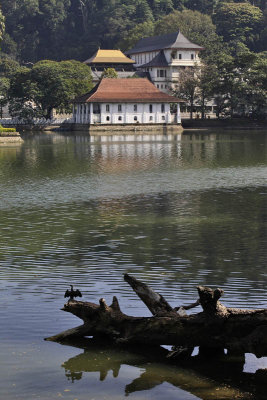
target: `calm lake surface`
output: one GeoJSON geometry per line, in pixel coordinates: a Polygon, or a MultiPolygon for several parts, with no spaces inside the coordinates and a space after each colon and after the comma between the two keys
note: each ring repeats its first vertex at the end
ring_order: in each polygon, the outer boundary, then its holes
{"type": "Polygon", "coordinates": [[[206,133],[194,131],[182,136],[127,136],[93,137],[46,134],[26,137],[22,145],[0,147],[0,360],[0,400],[52,399],[81,400],[119,400],[127,396],[133,399],[163,400],[266,399],[267,382],[264,390],[248,384],[258,368],[267,368],[267,358],[258,359],[248,353],[245,360],[221,365],[216,375],[217,363],[208,370],[206,364],[186,367],[169,364],[140,353],[102,346],[65,346],[43,340],[44,338],[80,324],[80,320],[60,310],[64,303],[64,293],[70,283],[83,292],[84,300],[96,302],[103,296],[109,304],[116,294],[124,313],[139,316],[149,316],[149,312],[122,278],[125,271],[146,282],[163,295],[174,306],[195,302],[197,298],[196,285],[200,284],[224,288],[225,294],[221,302],[228,306],[258,308],[267,307],[266,232],[267,132],[245,132],[206,133]]]}

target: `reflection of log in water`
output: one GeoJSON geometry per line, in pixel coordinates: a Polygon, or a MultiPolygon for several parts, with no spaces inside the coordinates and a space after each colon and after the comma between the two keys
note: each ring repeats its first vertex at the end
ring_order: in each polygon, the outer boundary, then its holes
{"type": "Polygon", "coordinates": [[[90,339],[85,339],[83,343],[73,344],[76,347],[83,348],[84,352],[68,360],[62,365],[65,369],[65,373],[67,378],[73,381],[81,379],[84,373],[96,372],[99,371],[100,376],[100,380],[104,380],[107,376],[110,370],[114,378],[118,377],[121,366],[126,365],[136,367],[142,370],[141,375],[125,386],[125,394],[128,395],[132,393],[151,389],[165,382],[188,392],[202,399],[208,400],[225,399],[233,400],[235,398],[244,400],[254,398],[266,400],[265,388],[259,385],[255,385],[255,374],[243,373],[244,357],[234,357],[225,355],[215,360],[204,360],[200,356],[191,357],[190,361],[184,361],[178,366],[167,363],[166,358],[167,350],[161,347],[141,348],[135,348],[131,351],[120,348],[113,349],[95,343],[95,341],[90,339]]]}

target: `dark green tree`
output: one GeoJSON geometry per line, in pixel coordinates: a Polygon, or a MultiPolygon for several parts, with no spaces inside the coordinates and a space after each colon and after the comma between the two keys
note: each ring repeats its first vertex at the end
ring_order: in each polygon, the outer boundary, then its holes
{"type": "Polygon", "coordinates": [[[131,30],[128,33],[124,39],[118,42],[118,47],[124,51],[131,48],[142,38],[152,36],[154,35],[154,23],[151,21],[147,21],[137,25],[131,30]]]}
{"type": "Polygon", "coordinates": [[[222,2],[216,11],[213,20],[216,25],[218,34],[223,36],[224,40],[228,42],[231,41],[238,41],[244,43],[252,48],[254,44],[258,39],[261,31],[263,28],[263,13],[259,8],[245,2],[241,3],[228,3],[222,2]]]}
{"type": "Polygon", "coordinates": [[[201,54],[202,57],[207,57],[215,52],[219,52],[222,47],[221,40],[216,33],[216,28],[212,21],[210,16],[202,14],[199,11],[185,10],[183,12],[175,11],[168,15],[163,17],[156,22],[155,27],[155,34],[161,34],[173,32],[180,30],[188,39],[203,47],[205,49],[201,54]]]}
{"type": "Polygon", "coordinates": [[[212,15],[215,10],[220,0],[186,0],[185,3],[185,7],[192,10],[198,11],[202,13],[212,15]]]}
{"type": "Polygon", "coordinates": [[[190,110],[190,118],[193,119],[193,112],[196,102],[198,96],[198,92],[199,80],[197,75],[200,69],[196,68],[190,68],[182,70],[179,74],[179,78],[172,93],[177,97],[183,99],[189,104],[190,110]]]}
{"type": "Polygon", "coordinates": [[[77,61],[67,61],[57,62],[46,60],[35,64],[32,69],[23,69],[14,75],[11,80],[9,94],[11,115],[21,117],[23,110],[23,115],[27,114],[31,117],[43,117],[47,119],[51,118],[52,109],[68,109],[73,99],[77,96],[88,91],[92,88],[91,72],[90,68],[86,65],[77,61]]]}

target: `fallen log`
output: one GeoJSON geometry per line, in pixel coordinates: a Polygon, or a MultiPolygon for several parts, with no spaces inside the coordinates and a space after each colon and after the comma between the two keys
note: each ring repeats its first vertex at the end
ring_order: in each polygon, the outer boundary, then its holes
{"type": "Polygon", "coordinates": [[[213,289],[202,286],[197,287],[199,299],[188,308],[201,304],[203,311],[196,314],[186,315],[185,307],[178,307],[172,308],[163,296],[155,292],[145,284],[126,274],[125,279],[133,288],[152,313],[153,317],[135,317],[124,314],[121,310],[117,299],[114,295],[112,304],[108,306],[102,297],[98,305],[93,303],[71,300],[65,304],[62,310],[73,314],[83,320],[83,325],[63,332],[46,339],[61,342],[67,339],[91,336],[98,338],[103,337],[107,340],[120,344],[174,345],[188,350],[189,355],[194,347],[199,346],[202,352],[213,353],[226,349],[230,352],[240,354],[253,353],[258,357],[267,356],[267,309],[248,310],[226,307],[219,301],[224,291],[220,289],[213,289]]]}

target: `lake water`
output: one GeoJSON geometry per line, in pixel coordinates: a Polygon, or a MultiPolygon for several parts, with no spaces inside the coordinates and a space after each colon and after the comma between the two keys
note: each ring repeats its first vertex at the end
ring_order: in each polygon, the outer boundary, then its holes
{"type": "Polygon", "coordinates": [[[45,134],[26,137],[22,145],[0,147],[0,327],[0,399],[11,400],[41,399],[92,400],[120,400],[126,396],[137,400],[246,399],[266,399],[266,386],[264,391],[253,384],[253,373],[260,368],[267,368],[267,358],[258,359],[248,353],[245,360],[221,365],[207,369],[206,365],[177,366],[143,353],[95,345],[64,346],[56,343],[44,342],[43,338],[80,324],[80,320],[60,310],[64,303],[64,293],[70,283],[83,292],[83,299],[97,303],[102,296],[110,303],[113,295],[117,295],[123,312],[130,315],[149,316],[149,312],[122,278],[126,271],[147,283],[164,296],[174,306],[195,302],[197,298],[197,284],[223,288],[225,292],[222,302],[227,306],[256,308],[267,307],[266,232],[267,132],[245,132],[206,133],[193,131],[182,136],[158,136],[154,135],[93,137],[45,134]]]}

